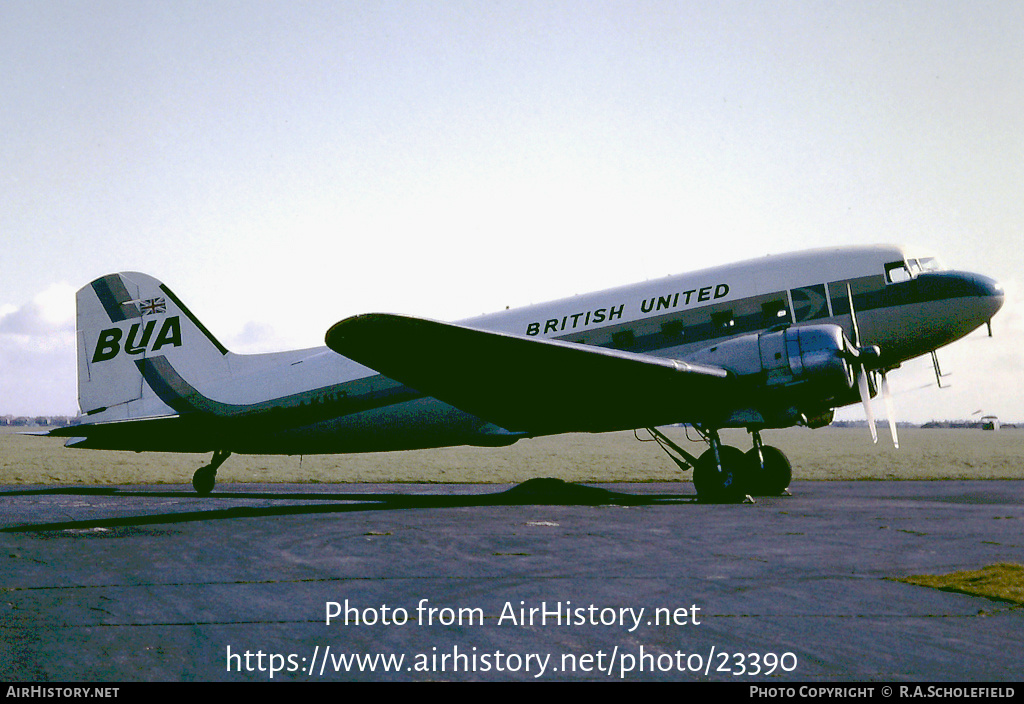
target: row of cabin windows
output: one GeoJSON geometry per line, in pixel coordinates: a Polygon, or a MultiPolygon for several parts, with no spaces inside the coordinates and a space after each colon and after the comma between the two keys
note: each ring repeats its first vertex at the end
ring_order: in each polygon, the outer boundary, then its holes
{"type": "Polygon", "coordinates": [[[879,275],[828,284],[827,294],[825,283],[792,289],[789,293],[793,303],[791,315],[787,292],[778,292],[731,303],[729,308],[694,311],[663,323],[659,331],[638,338],[633,330],[623,330],[612,335],[612,347],[619,349],[656,348],[670,344],[687,343],[761,330],[785,323],[811,321],[830,317],[829,303],[831,302],[831,315],[844,315],[848,313],[847,286],[853,295],[858,309],[874,308],[884,304],[880,295],[885,286],[885,278],[879,275]]]}

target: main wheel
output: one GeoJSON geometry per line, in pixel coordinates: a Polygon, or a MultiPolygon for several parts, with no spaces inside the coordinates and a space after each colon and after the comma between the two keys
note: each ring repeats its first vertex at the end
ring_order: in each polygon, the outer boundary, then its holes
{"type": "Polygon", "coordinates": [[[743,452],[735,447],[722,445],[718,448],[722,466],[720,470],[713,449],[709,449],[700,456],[694,469],[693,480],[699,501],[706,503],[737,503],[743,499],[747,492],[746,486],[749,473],[748,468],[749,464],[743,452]]]}
{"type": "Polygon", "coordinates": [[[761,466],[756,447],[745,454],[749,466],[752,470],[750,494],[762,496],[776,496],[782,494],[790,484],[792,475],[791,464],[785,454],[777,448],[772,446],[761,446],[761,454],[763,461],[763,467],[761,466]]]}
{"type": "Polygon", "coordinates": [[[207,465],[197,470],[194,474],[192,480],[192,484],[196,492],[201,495],[207,495],[211,493],[215,485],[216,479],[216,468],[211,465],[207,465]]]}

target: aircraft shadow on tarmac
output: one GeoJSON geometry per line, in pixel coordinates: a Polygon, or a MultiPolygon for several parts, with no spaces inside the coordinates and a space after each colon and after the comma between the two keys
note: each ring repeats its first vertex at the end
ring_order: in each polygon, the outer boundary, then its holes
{"type": "MultiPolygon", "coordinates": [[[[284,506],[241,506],[224,509],[172,512],[98,519],[17,525],[1,528],[0,532],[31,532],[136,526],[241,518],[409,509],[536,505],[583,506],[617,505],[622,506],[645,506],[672,503],[696,503],[697,497],[691,494],[634,495],[547,478],[530,479],[503,492],[483,494],[442,495],[436,494],[356,493],[295,493],[227,492],[208,495],[203,500],[257,499],[264,500],[347,502],[340,505],[322,504],[296,504],[284,506]]],[[[86,495],[120,497],[151,497],[198,498],[194,493],[183,491],[125,491],[115,488],[60,488],[5,491],[0,496],[57,495],[86,495]]]]}

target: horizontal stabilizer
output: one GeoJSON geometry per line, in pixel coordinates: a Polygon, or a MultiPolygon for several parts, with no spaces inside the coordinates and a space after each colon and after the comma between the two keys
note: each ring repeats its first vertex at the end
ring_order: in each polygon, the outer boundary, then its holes
{"type": "Polygon", "coordinates": [[[77,449],[100,449],[138,451],[144,450],[174,452],[209,452],[219,447],[218,441],[223,442],[222,429],[207,419],[174,415],[147,418],[95,423],[85,423],[58,428],[50,431],[47,436],[71,438],[66,444],[77,449]]]}
{"type": "Polygon", "coordinates": [[[668,424],[682,420],[682,408],[701,408],[702,418],[684,418],[697,423],[720,414],[719,400],[733,381],[722,368],[689,364],[676,360],[564,342],[523,337],[416,318],[384,314],[370,314],[351,317],[334,325],[326,334],[326,344],[335,351],[400,382],[511,431],[539,434],[584,431],[597,432],[668,424]]]}

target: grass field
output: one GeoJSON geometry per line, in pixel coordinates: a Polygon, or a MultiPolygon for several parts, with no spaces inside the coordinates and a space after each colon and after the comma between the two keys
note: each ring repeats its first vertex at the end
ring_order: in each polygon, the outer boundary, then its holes
{"type": "Polygon", "coordinates": [[[1012,563],[1000,563],[977,570],[961,571],[943,575],[914,575],[896,579],[896,581],[928,587],[950,592],[968,594],[1013,604],[1024,605],[1024,566],[1012,563]]]}
{"type": "MultiPolygon", "coordinates": [[[[464,447],[405,452],[316,456],[232,456],[218,471],[218,482],[394,482],[515,483],[538,477],[553,477],[573,482],[690,481],[691,472],[681,473],[654,442],[637,442],[632,432],[597,434],[575,434],[521,441],[507,448],[464,447]]],[[[991,432],[976,430],[901,429],[901,448],[894,449],[886,431],[881,431],[878,445],[872,445],[868,429],[826,428],[815,430],[794,428],[763,433],[765,443],[778,446],[791,458],[794,480],[1024,479],[1024,431],[1010,430],[991,432]]],[[[120,452],[64,449],[62,440],[18,434],[9,428],[0,433],[0,484],[182,484],[190,482],[194,470],[210,461],[210,455],[120,452]]],[[[682,428],[668,428],[666,433],[692,454],[700,454],[705,445],[687,442],[682,428]]],[[[722,432],[723,441],[748,450],[751,442],[744,431],[722,432]]]]}

